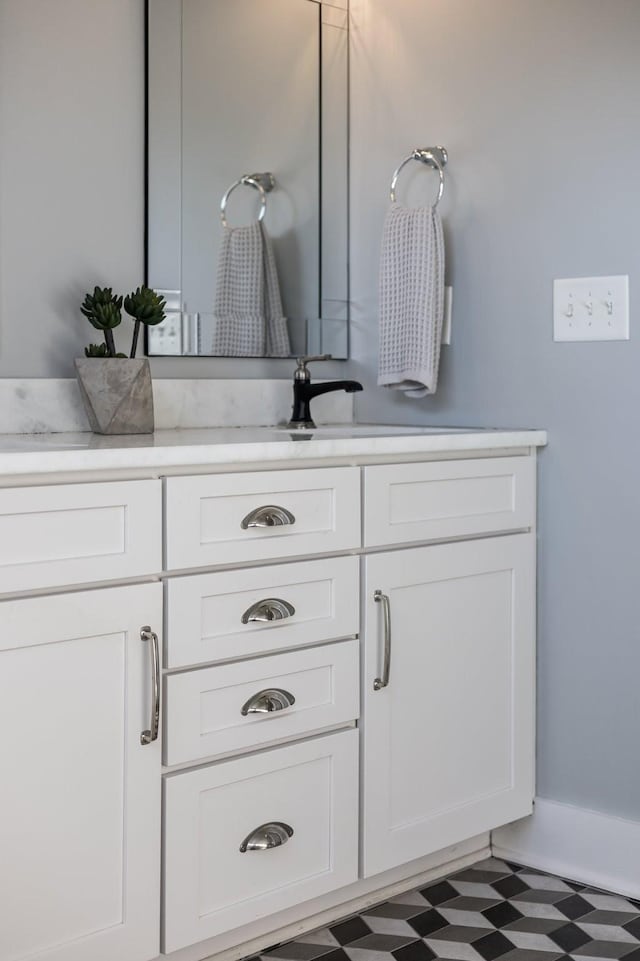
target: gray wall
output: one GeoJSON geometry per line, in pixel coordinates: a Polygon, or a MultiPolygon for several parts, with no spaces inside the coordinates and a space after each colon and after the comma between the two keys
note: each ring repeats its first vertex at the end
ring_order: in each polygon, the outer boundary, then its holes
{"type": "Polygon", "coordinates": [[[102,283],[129,290],[142,279],[142,197],[143,21],[142,3],[131,0],[0,0],[0,376],[71,376],[73,361],[91,330],[78,311],[78,303],[87,287],[102,283]]]}
{"type": "MultiPolygon", "coordinates": [[[[640,56],[640,2],[634,0],[378,0],[355,0],[352,123],[354,245],[352,263],[355,374],[367,380],[369,389],[357,398],[359,419],[419,423],[547,427],[551,442],[540,458],[539,715],[539,794],[640,821],[639,607],[640,587],[640,348],[637,292],[640,288],[640,56]],[[435,398],[411,402],[375,387],[378,248],[390,175],[408,148],[443,143],[451,150],[443,209],[448,243],[448,281],[454,288],[453,343],[443,351],[441,384],[435,398]],[[552,338],[552,278],[629,273],[632,341],[624,343],[553,344],[552,338]]],[[[422,197],[432,196],[432,183],[421,181],[422,197]]]]}

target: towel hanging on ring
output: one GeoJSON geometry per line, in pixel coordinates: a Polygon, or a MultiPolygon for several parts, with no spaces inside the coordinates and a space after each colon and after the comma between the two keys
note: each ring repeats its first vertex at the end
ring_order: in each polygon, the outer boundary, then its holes
{"type": "Polygon", "coordinates": [[[384,224],[380,272],[380,338],[378,384],[404,392],[409,397],[419,398],[436,392],[437,388],[444,305],[444,248],[441,218],[435,207],[411,209],[394,203],[389,210],[384,224]]]}
{"type": "Polygon", "coordinates": [[[225,194],[221,203],[222,234],[218,262],[218,269],[213,311],[214,317],[214,331],[211,348],[213,354],[225,356],[290,356],[290,345],[286,319],[283,314],[282,303],[273,248],[262,222],[266,207],[265,191],[271,190],[275,182],[272,174],[253,174],[244,176],[233,184],[225,194]],[[260,191],[261,208],[257,221],[246,226],[230,227],[226,219],[226,205],[231,192],[243,183],[260,191]]]}
{"type": "Polygon", "coordinates": [[[380,332],[378,384],[402,392],[409,397],[420,398],[435,393],[437,388],[444,307],[444,273],[445,259],[442,223],[437,207],[444,187],[443,167],[447,160],[446,150],[441,147],[416,150],[400,164],[393,176],[390,194],[392,202],[384,222],[380,268],[380,332]],[[409,209],[396,201],[395,188],[400,170],[413,158],[436,168],[440,179],[438,198],[433,206],[409,209]]]}

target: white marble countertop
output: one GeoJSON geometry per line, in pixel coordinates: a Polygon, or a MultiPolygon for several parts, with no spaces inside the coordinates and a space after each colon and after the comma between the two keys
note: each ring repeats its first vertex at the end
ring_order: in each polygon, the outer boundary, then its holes
{"type": "Polygon", "coordinates": [[[354,457],[371,459],[447,452],[495,450],[544,446],[547,440],[545,431],[508,429],[421,427],[378,425],[341,425],[336,427],[323,426],[313,431],[292,432],[280,427],[253,427],[159,430],[150,435],[132,435],[104,436],[86,432],[68,433],[0,435],[0,476],[106,471],[111,470],[156,470],[184,467],[222,467],[229,464],[256,464],[354,457]]]}

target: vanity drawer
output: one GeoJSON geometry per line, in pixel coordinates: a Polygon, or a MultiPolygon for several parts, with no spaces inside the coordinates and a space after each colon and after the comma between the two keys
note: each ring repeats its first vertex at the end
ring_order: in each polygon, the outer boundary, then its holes
{"type": "Polygon", "coordinates": [[[166,954],[245,924],[248,920],[262,918],[357,880],[358,731],[349,730],[164,778],[165,819],[165,912],[163,949],[166,954]],[[278,830],[285,843],[265,850],[241,850],[244,841],[262,827],[273,822],[287,826],[278,830]]]}
{"type": "Polygon", "coordinates": [[[360,477],[358,468],[333,468],[241,473],[167,478],[166,483],[166,567],[172,570],[190,567],[202,567],[343,550],[360,547],[360,477]]]}
{"type": "Polygon", "coordinates": [[[2,592],[12,592],[124,578],[158,572],[162,567],[161,530],[162,508],[160,480],[133,481],[0,489],[0,581],[2,592]]]}
{"type": "Polygon", "coordinates": [[[526,456],[374,466],[364,468],[364,545],[369,547],[474,535],[529,528],[535,524],[535,459],[526,456]]]}
{"type": "Polygon", "coordinates": [[[299,736],[357,719],[359,712],[359,645],[357,639],[173,675],[166,678],[166,713],[165,764],[171,765],[260,747],[268,743],[299,736]]]}
{"type": "Polygon", "coordinates": [[[166,587],[167,614],[166,621],[166,664],[168,668],[247,657],[357,635],[359,619],[359,563],[357,557],[349,556],[174,578],[169,580],[166,587]],[[249,619],[272,616],[274,611],[279,620],[253,620],[249,619]]]}

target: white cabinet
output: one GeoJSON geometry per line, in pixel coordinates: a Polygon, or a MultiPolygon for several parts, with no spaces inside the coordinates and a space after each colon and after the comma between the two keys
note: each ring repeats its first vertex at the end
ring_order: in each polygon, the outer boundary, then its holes
{"type": "Polygon", "coordinates": [[[141,641],[141,626],[160,628],[162,591],[159,583],[1,602],[0,607],[0,862],[0,960],[19,961],[36,956],[42,961],[145,961],[158,955],[159,939],[160,839],[160,741],[142,745],[141,732],[150,727],[152,640],[141,641]]]}
{"type": "Polygon", "coordinates": [[[209,766],[167,773],[164,790],[164,948],[169,952],[221,934],[356,880],[358,735],[360,739],[360,877],[371,878],[483,833],[530,812],[533,793],[535,462],[530,456],[510,456],[446,461],[167,479],[167,560],[171,568],[262,560],[263,565],[170,578],[167,587],[168,663],[165,761],[176,766],[209,760],[209,766]],[[266,826],[283,840],[273,849],[246,853],[242,840],[266,826]],[[339,640],[359,632],[363,655],[362,714],[354,697],[357,640],[339,640]],[[285,522],[245,529],[241,520],[259,511],[284,511],[285,522]],[[250,718],[241,711],[253,698],[283,698],[270,712],[250,718]],[[373,684],[384,675],[385,613],[389,614],[391,656],[389,685],[373,684]],[[360,554],[282,563],[283,558],[327,551],[360,554]],[[357,621],[358,567],[361,571],[363,617],[357,621]],[[358,721],[360,730],[322,731],[358,721]],[[359,503],[360,480],[363,494],[362,530],[359,503]],[[254,623],[247,616],[254,610],[262,612],[254,623]]]}
{"type": "Polygon", "coordinates": [[[165,762],[170,765],[239,752],[351,722],[359,717],[359,669],[358,640],[352,640],[295,651],[171,675],[166,680],[165,714],[167,718],[165,744],[165,762]]]}
{"type": "Polygon", "coordinates": [[[354,556],[306,559],[306,555],[361,550],[360,471],[356,466],[177,478],[166,480],[166,553],[168,569],[242,563],[252,566],[168,578],[166,593],[166,679],[165,762],[171,766],[217,761],[191,770],[170,771],[164,778],[164,951],[174,951],[265,918],[358,881],[358,860],[359,676],[359,558],[354,556]],[[267,840],[265,850],[243,849],[243,841],[252,834],[267,840]],[[305,559],[282,564],[282,560],[303,555],[305,559]]]}
{"type": "Polygon", "coordinates": [[[532,810],[534,760],[534,624],[535,610],[533,534],[522,534],[396,551],[367,557],[364,562],[364,668],[362,716],[363,758],[363,805],[362,832],[365,878],[524,816],[532,810]],[[388,686],[380,687],[374,680],[384,679],[385,597],[374,600],[376,590],[389,598],[390,666],[388,686]]]}
{"type": "Polygon", "coordinates": [[[253,563],[260,560],[342,551],[360,546],[360,470],[355,467],[249,472],[211,476],[171,477],[166,480],[166,565],[169,570],[191,567],[237,563],[253,563]]]}
{"type": "Polygon", "coordinates": [[[214,938],[188,954],[214,953],[287,925],[307,900],[309,918],[343,895],[346,902],[416,872],[411,862],[529,813],[533,791],[535,459],[524,454],[371,465],[372,454],[330,466],[209,474],[6,489],[0,490],[0,567],[4,577],[0,607],[0,961],[151,961],[162,950],[175,951],[214,938]],[[158,672],[152,633],[165,624],[162,741],[140,737],[152,725],[158,672]],[[108,582],[158,577],[165,582],[103,587],[108,582]],[[386,637],[390,639],[390,682],[384,686],[384,657],[386,637]],[[164,571],[162,567],[162,486],[164,490],[164,571]]]}
{"type": "Polygon", "coordinates": [[[161,483],[158,479],[0,489],[0,591],[4,593],[35,590],[137,576],[159,572],[162,566],[161,483]]]}
{"type": "Polygon", "coordinates": [[[259,655],[270,651],[285,650],[358,634],[359,620],[359,561],[357,557],[333,558],[219,572],[168,579],[166,596],[167,618],[166,666],[171,668],[259,655]]]}
{"type": "Polygon", "coordinates": [[[366,547],[477,536],[532,527],[535,519],[535,458],[523,456],[434,461],[422,463],[379,465],[364,468],[364,543],[366,547]]]}
{"type": "Polygon", "coordinates": [[[357,879],[358,848],[357,837],[358,757],[357,731],[350,730],[172,776],[165,779],[165,951],[172,951],[323,894],[357,879]]]}

